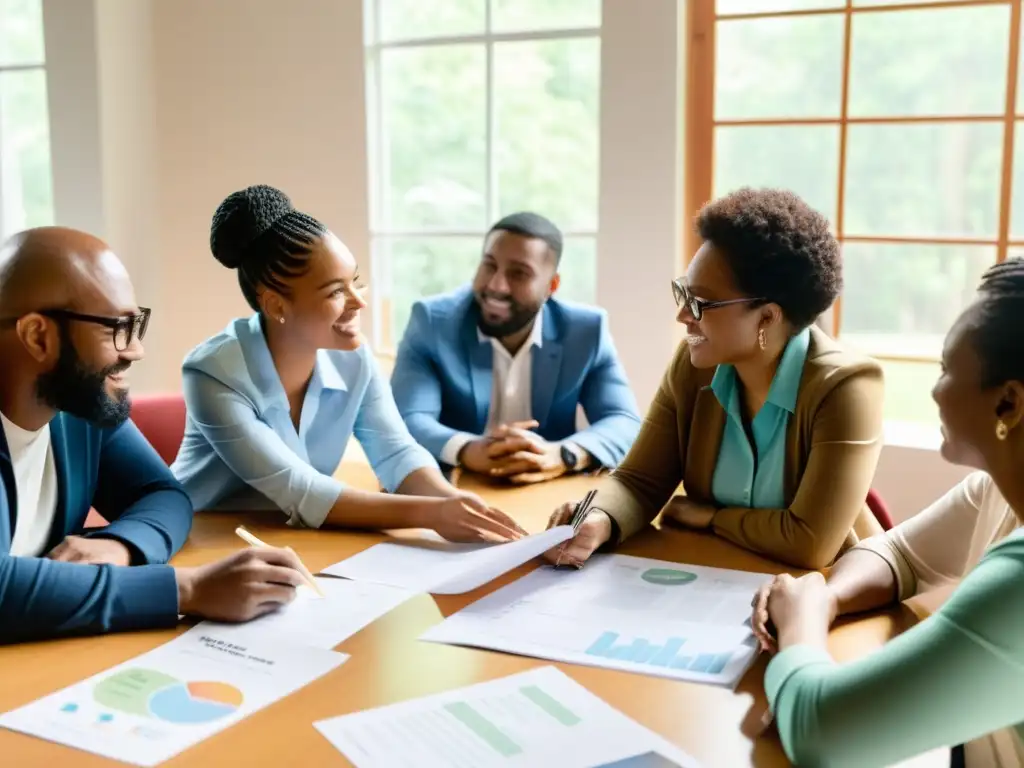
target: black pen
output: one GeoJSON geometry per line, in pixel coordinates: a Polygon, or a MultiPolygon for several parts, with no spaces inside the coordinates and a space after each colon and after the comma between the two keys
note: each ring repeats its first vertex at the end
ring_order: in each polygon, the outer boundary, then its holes
{"type": "Polygon", "coordinates": [[[585,496],[575,507],[570,523],[575,533],[585,520],[591,509],[592,502],[596,495],[596,490],[590,490],[585,496]]]}

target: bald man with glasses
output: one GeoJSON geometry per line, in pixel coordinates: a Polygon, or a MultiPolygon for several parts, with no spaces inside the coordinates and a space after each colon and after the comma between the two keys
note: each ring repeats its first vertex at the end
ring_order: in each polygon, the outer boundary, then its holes
{"type": "Polygon", "coordinates": [[[197,568],[172,568],[165,563],[186,541],[194,514],[190,501],[163,461],[129,419],[128,374],[141,358],[151,310],[138,306],[125,267],[105,243],[86,233],[54,226],[20,232],[0,247],[0,459],[0,643],[62,635],[174,626],[180,613],[234,621],[250,619],[290,601],[303,578],[293,552],[282,550],[243,550],[228,559],[197,568]],[[86,530],[83,525],[91,507],[112,522],[106,527],[86,530]]]}

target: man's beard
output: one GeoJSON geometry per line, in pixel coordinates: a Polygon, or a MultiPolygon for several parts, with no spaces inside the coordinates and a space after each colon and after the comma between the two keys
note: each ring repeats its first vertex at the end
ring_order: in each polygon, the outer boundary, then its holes
{"type": "Polygon", "coordinates": [[[509,302],[509,318],[501,323],[488,323],[484,316],[481,308],[478,320],[478,327],[485,336],[496,338],[503,338],[519,332],[530,324],[544,305],[540,304],[531,307],[520,304],[511,299],[509,295],[498,295],[480,293],[476,297],[478,309],[485,295],[509,302]]]}
{"type": "Polygon", "coordinates": [[[106,377],[126,370],[131,364],[127,361],[121,361],[98,371],[91,371],[80,358],[64,326],[60,328],[61,340],[60,353],[54,368],[37,379],[36,386],[37,395],[41,401],[53,409],[65,412],[90,422],[102,428],[117,427],[129,418],[130,412],[130,402],[127,390],[121,390],[113,397],[106,391],[106,377]]]}

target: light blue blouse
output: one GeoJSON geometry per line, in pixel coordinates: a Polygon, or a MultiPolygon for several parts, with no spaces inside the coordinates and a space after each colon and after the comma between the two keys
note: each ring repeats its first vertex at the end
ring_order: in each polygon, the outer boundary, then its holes
{"type": "Polygon", "coordinates": [[[346,486],[332,476],[353,434],[359,441],[382,485],[392,493],[413,470],[438,466],[432,456],[413,440],[398,412],[388,383],[379,371],[371,350],[365,344],[355,351],[320,350],[302,407],[298,431],[292,423],[288,400],[269,351],[257,314],[250,318],[234,320],[224,331],[196,347],[183,363],[183,387],[188,414],[184,439],[172,470],[189,495],[196,509],[276,507],[288,514],[290,524],[318,528],[346,486]]]}
{"type": "Polygon", "coordinates": [[[810,343],[810,331],[805,329],[790,340],[783,353],[764,404],[751,423],[754,443],[753,447],[743,426],[739,385],[733,365],[719,365],[710,386],[727,415],[722,440],[712,481],[712,494],[717,504],[723,507],[778,509],[786,507],[784,492],[785,446],[788,423],[796,404],[800,382],[810,343]]]}

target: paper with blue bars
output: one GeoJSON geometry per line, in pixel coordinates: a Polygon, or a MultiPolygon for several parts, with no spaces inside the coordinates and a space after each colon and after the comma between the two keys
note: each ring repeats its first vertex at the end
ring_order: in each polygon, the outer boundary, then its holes
{"type": "Polygon", "coordinates": [[[680,564],[623,555],[597,555],[581,571],[568,571],[540,568],[458,612],[423,635],[423,640],[486,648],[559,661],[584,664],[733,687],[756,658],[757,646],[749,627],[751,599],[760,585],[772,579],[771,575],[680,564]]]}

